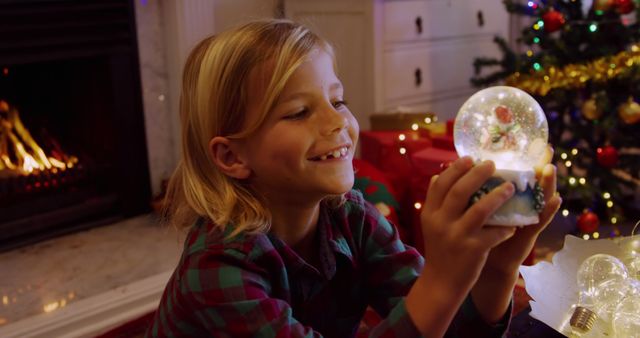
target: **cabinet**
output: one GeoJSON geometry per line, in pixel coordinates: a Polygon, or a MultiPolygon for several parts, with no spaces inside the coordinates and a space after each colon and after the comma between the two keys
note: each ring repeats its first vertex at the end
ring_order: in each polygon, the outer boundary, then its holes
{"type": "Polygon", "coordinates": [[[493,42],[493,37],[498,34],[508,39],[509,27],[509,16],[501,1],[467,0],[284,0],[285,17],[305,24],[332,43],[336,49],[338,75],[345,85],[345,97],[364,130],[369,128],[369,116],[374,113],[393,111],[401,107],[409,110],[434,112],[442,119],[453,118],[461,105],[475,90],[468,81],[473,74],[473,59],[479,56],[501,56],[499,49],[493,42]]]}

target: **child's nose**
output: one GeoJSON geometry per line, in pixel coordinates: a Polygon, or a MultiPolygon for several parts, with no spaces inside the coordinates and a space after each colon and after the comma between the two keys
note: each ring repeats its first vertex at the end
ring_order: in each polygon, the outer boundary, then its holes
{"type": "Polygon", "coordinates": [[[337,110],[332,106],[331,106],[326,109],[325,115],[324,113],[325,118],[322,124],[322,130],[323,134],[329,135],[340,131],[346,128],[349,122],[345,114],[337,110]]]}

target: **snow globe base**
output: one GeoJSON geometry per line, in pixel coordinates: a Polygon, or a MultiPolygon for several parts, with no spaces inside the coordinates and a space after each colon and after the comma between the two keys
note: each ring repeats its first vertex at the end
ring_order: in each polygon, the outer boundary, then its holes
{"type": "Polygon", "coordinates": [[[491,225],[510,226],[521,226],[535,224],[539,221],[539,214],[544,206],[544,196],[541,187],[536,181],[534,171],[530,170],[519,170],[497,169],[494,175],[472,196],[471,203],[474,203],[487,193],[506,181],[512,182],[516,190],[513,196],[494,213],[485,224],[491,225]]]}

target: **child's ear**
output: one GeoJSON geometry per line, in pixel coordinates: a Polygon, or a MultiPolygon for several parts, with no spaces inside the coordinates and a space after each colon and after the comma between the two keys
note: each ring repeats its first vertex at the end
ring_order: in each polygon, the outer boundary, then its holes
{"type": "Polygon", "coordinates": [[[215,165],[226,175],[238,179],[245,179],[249,177],[251,173],[251,171],[247,164],[242,159],[237,148],[232,145],[230,140],[226,137],[216,136],[210,140],[209,149],[211,157],[215,165]]]}

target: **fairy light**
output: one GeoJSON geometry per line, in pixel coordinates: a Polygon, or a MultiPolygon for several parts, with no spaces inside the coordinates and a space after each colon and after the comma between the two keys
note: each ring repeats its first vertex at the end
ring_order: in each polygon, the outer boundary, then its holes
{"type": "Polygon", "coordinates": [[[580,177],[582,178],[579,178],[579,182],[581,185],[585,185],[586,183],[586,179],[584,177],[580,177]]]}
{"type": "Polygon", "coordinates": [[[567,153],[563,153],[560,155],[561,159],[566,160],[568,157],[567,153]]]}
{"type": "Polygon", "coordinates": [[[575,156],[578,154],[578,149],[574,148],[571,150],[571,154],[575,156]]]}
{"type": "Polygon", "coordinates": [[[532,57],[533,56],[533,52],[532,50],[528,50],[526,53],[526,54],[528,57],[532,57]]]}
{"type": "Polygon", "coordinates": [[[539,26],[537,22],[536,24],[533,25],[533,29],[535,30],[539,30],[541,28],[540,24],[539,26]]]}
{"type": "Polygon", "coordinates": [[[432,122],[432,121],[431,117],[425,117],[424,122],[427,124],[431,124],[432,122]]]}
{"type": "Polygon", "coordinates": [[[613,202],[609,200],[606,204],[608,208],[612,208],[614,204],[613,202]]]}
{"type": "Polygon", "coordinates": [[[604,192],[602,196],[603,196],[604,199],[609,199],[611,198],[611,194],[608,192],[604,192]]]}
{"type": "Polygon", "coordinates": [[[533,64],[533,68],[537,71],[538,71],[543,67],[539,64],[541,63],[537,63],[537,62],[533,64]]]}
{"type": "Polygon", "coordinates": [[[543,26],[544,28],[544,22],[543,20],[539,20],[537,23],[538,26],[542,28],[543,26]]]}
{"type": "Polygon", "coordinates": [[[617,221],[617,217],[613,216],[615,217],[611,217],[610,222],[611,220],[611,224],[616,224],[618,220],[617,221]]]}
{"type": "Polygon", "coordinates": [[[574,177],[570,177],[569,180],[570,185],[575,185],[576,183],[576,178],[574,177]]]}
{"type": "Polygon", "coordinates": [[[417,131],[419,127],[417,123],[413,123],[411,126],[411,128],[413,131],[417,131]]]}
{"type": "Polygon", "coordinates": [[[584,240],[589,240],[590,238],[591,237],[587,234],[584,234],[583,237],[584,240]]]}
{"type": "Polygon", "coordinates": [[[415,202],[414,204],[414,208],[417,210],[421,209],[422,205],[420,202],[415,202]]]}
{"type": "Polygon", "coordinates": [[[596,32],[598,28],[597,24],[593,23],[589,26],[589,31],[593,33],[594,32],[596,32]]]}
{"type": "Polygon", "coordinates": [[[568,161],[565,162],[565,166],[567,167],[571,167],[572,166],[572,162],[568,160],[568,161]]]}
{"type": "Polygon", "coordinates": [[[569,210],[565,209],[562,210],[562,215],[565,217],[569,216],[569,210]]]}
{"type": "Polygon", "coordinates": [[[399,149],[400,154],[404,155],[405,153],[406,155],[406,150],[407,152],[406,148],[402,147],[399,149]]]}
{"type": "Polygon", "coordinates": [[[400,141],[404,141],[406,138],[405,134],[399,134],[398,138],[400,141]]]}
{"type": "Polygon", "coordinates": [[[540,38],[538,37],[534,37],[533,42],[537,44],[540,42],[540,38]]]}
{"type": "Polygon", "coordinates": [[[593,238],[596,239],[598,239],[600,236],[599,232],[594,232],[593,234],[593,238]]]}

